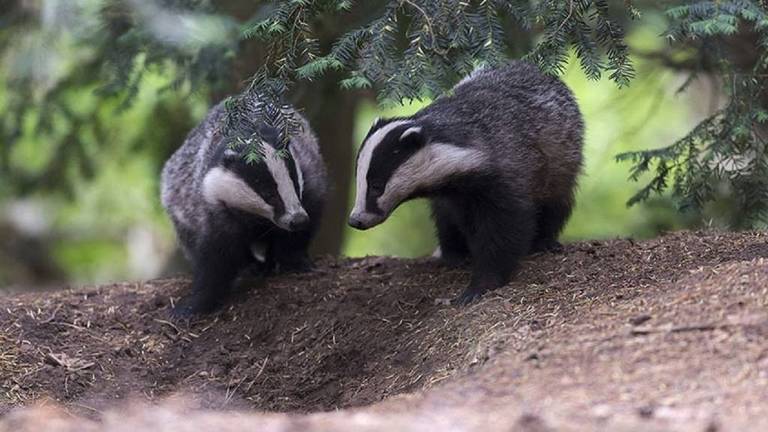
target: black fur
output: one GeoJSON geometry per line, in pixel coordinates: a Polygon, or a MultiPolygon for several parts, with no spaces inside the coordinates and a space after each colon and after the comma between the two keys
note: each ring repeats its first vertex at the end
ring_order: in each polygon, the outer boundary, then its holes
{"type": "Polygon", "coordinates": [[[467,304],[488,291],[506,284],[520,260],[528,254],[534,237],[536,216],[535,208],[529,201],[498,193],[503,192],[490,178],[487,182],[475,180],[471,183],[478,185],[480,189],[469,188],[461,191],[454,187],[452,193],[433,200],[432,205],[442,257],[448,265],[458,265],[470,258],[473,268],[470,286],[455,300],[460,304],[467,304]]]}

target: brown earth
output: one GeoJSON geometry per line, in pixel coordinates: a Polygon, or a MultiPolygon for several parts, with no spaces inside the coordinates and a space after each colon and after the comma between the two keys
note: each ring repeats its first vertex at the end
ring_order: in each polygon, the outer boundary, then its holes
{"type": "Polygon", "coordinates": [[[185,278],[0,297],[0,415],[0,431],[246,430],[281,431],[435,430],[522,431],[667,431],[768,430],[768,259],[768,235],[761,233],[728,234],[711,232],[675,234],[642,243],[625,240],[568,244],[564,253],[531,256],[514,282],[464,309],[448,305],[445,300],[457,294],[468,281],[467,269],[446,269],[431,259],[409,260],[382,258],[322,260],[314,273],[249,281],[225,311],[188,324],[169,320],[168,306],[189,287],[185,278]]]}

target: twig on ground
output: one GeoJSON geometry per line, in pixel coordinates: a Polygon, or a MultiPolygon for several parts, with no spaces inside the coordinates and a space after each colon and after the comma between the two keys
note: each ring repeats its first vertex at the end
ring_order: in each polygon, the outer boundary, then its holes
{"type": "Polygon", "coordinates": [[[174,329],[177,333],[177,334],[181,334],[182,333],[180,329],[173,323],[169,321],[155,318],[154,321],[169,326],[174,329]]]}

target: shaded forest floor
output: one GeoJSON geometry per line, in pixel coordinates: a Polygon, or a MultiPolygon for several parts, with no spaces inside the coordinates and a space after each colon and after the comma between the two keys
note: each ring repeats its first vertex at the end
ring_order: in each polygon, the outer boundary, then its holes
{"type": "Polygon", "coordinates": [[[186,324],[168,319],[168,308],[189,286],[183,278],[0,297],[0,415],[0,431],[202,430],[319,431],[401,430],[564,431],[672,431],[768,430],[768,234],[732,233],[676,233],[642,243],[624,240],[570,244],[563,253],[532,256],[512,283],[464,309],[446,304],[468,283],[468,269],[447,269],[431,259],[408,260],[381,258],[322,260],[314,273],[245,281],[228,309],[186,324]]]}

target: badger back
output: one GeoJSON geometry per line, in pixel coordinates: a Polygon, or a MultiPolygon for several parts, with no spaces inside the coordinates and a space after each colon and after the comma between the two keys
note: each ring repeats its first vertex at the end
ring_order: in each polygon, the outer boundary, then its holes
{"type": "Polygon", "coordinates": [[[482,149],[489,155],[496,168],[496,176],[520,192],[536,195],[542,201],[554,196],[570,194],[576,177],[580,171],[582,162],[583,124],[579,108],[571,92],[561,80],[544,74],[535,66],[526,62],[514,61],[501,67],[481,69],[466,78],[455,87],[451,95],[440,98],[419,113],[441,130],[449,130],[453,139],[482,149]]]}
{"type": "Polygon", "coordinates": [[[503,155],[511,150],[518,155],[510,154],[509,158],[517,156],[521,168],[514,170],[518,173],[529,167],[524,165],[534,159],[522,160],[520,153],[525,144],[529,144],[535,151],[534,155],[542,161],[538,170],[532,170],[537,175],[534,180],[536,196],[542,200],[557,199],[562,196],[572,196],[575,181],[582,168],[582,155],[584,124],[579,107],[571,91],[562,80],[542,73],[538,67],[526,62],[517,61],[478,76],[473,87],[472,82],[460,90],[459,94],[475,91],[480,87],[497,87],[505,90],[497,90],[500,105],[498,111],[507,110],[514,113],[509,120],[501,116],[495,120],[500,125],[506,123],[506,128],[498,128],[507,139],[492,140],[494,145],[503,142],[519,143],[512,147],[494,149],[495,153],[503,155]]]}
{"type": "MultiPolygon", "coordinates": [[[[485,129],[490,139],[486,140],[489,146],[496,146],[491,150],[501,154],[509,143],[514,143],[513,150],[518,152],[523,145],[533,146],[553,160],[571,163],[580,164],[584,125],[578,105],[572,93],[562,80],[542,73],[538,67],[525,61],[514,61],[495,69],[482,69],[472,74],[455,87],[453,97],[438,101],[433,108],[437,111],[451,111],[448,121],[463,120],[463,124],[485,129]]],[[[440,113],[435,113],[439,119],[440,113]]],[[[473,134],[479,133],[474,129],[473,134]]]]}

